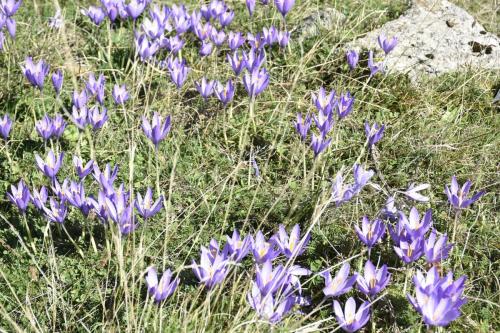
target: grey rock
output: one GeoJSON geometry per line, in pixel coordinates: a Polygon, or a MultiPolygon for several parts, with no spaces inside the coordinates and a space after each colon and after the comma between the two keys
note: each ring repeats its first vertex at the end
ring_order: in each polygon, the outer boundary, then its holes
{"type": "Polygon", "coordinates": [[[412,5],[406,13],[397,19],[386,23],[380,28],[370,32],[365,36],[348,44],[346,49],[374,49],[379,60],[384,59],[386,71],[403,73],[408,74],[412,82],[417,82],[424,76],[434,76],[463,69],[473,69],[500,70],[500,39],[495,35],[488,32],[468,13],[463,9],[445,0],[412,0],[412,5]],[[377,43],[377,37],[382,33],[389,37],[396,36],[399,41],[398,46],[385,58],[377,43]]]}
{"type": "Polygon", "coordinates": [[[346,16],[334,8],[330,7],[318,9],[305,14],[305,17],[301,23],[301,24],[291,31],[293,38],[301,42],[308,38],[317,36],[321,31],[323,29],[330,31],[340,27],[346,20],[346,16]]]}

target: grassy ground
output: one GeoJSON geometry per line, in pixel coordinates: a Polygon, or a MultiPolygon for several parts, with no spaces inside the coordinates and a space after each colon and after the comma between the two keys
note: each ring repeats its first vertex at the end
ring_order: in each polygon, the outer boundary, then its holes
{"type": "MultiPolygon", "coordinates": [[[[346,24],[305,40],[301,46],[293,42],[288,50],[269,52],[266,66],[271,72],[271,84],[255,103],[255,125],[246,136],[241,134],[248,121],[248,99],[240,81],[234,103],[225,110],[214,99],[205,105],[192,84],[203,76],[224,81],[232,75],[221,54],[200,61],[195,48],[187,46],[182,52],[192,70],[184,88],[178,93],[165,73],[134,60],[132,22],[127,22],[108,32],[105,24],[96,29],[79,11],[72,1],[59,1],[67,23],[62,31],[49,30],[46,19],[54,13],[53,3],[25,1],[17,15],[18,37],[0,57],[0,115],[7,112],[16,120],[9,145],[0,144],[0,330],[54,331],[269,331],[271,326],[258,320],[244,299],[255,269],[249,259],[232,271],[224,285],[207,294],[185,266],[198,257],[199,248],[237,228],[246,234],[260,229],[270,236],[281,222],[289,227],[298,222],[305,230],[317,217],[310,246],[298,262],[317,271],[355,256],[350,265],[360,271],[366,255],[352,228],[364,214],[374,218],[387,197],[371,187],[353,201],[340,207],[330,206],[319,216],[318,210],[337,172],[352,165],[358,157],[369,167],[378,169],[374,182],[391,191],[406,189],[411,182],[432,184],[430,204],[418,204],[419,211],[432,207],[435,226],[440,232],[451,232],[454,218],[442,189],[455,173],[461,182],[472,178],[475,190],[484,188],[489,192],[459,219],[456,247],[443,268],[468,276],[466,293],[469,299],[462,316],[445,331],[460,332],[492,332],[500,327],[499,312],[498,187],[499,110],[491,102],[500,82],[500,73],[481,71],[455,73],[425,81],[415,88],[404,76],[378,76],[368,81],[364,71],[348,74],[341,45],[399,15],[406,7],[405,1],[340,1],[333,5],[348,16],[346,24]],[[42,94],[27,85],[18,65],[29,55],[47,60],[53,68],[62,68],[66,74],[62,98],[68,108],[72,89],[81,88],[89,70],[107,75],[107,103],[111,119],[103,131],[79,137],[76,127],[69,125],[63,138],[53,146],[68,153],[60,177],[73,177],[71,154],[79,152],[86,161],[93,154],[101,167],[106,163],[120,165],[118,181],[142,193],[148,185],[166,194],[168,208],[128,237],[118,238],[116,229],[102,226],[96,218],[84,219],[78,211],[72,211],[63,227],[50,224],[31,207],[26,216],[37,250],[31,250],[23,218],[4,196],[9,185],[23,178],[29,184],[37,187],[47,182],[34,167],[34,153],[44,154],[46,148],[34,129],[34,120],[60,111],[50,86],[42,94]],[[355,112],[334,131],[334,143],[316,162],[297,137],[292,124],[296,113],[311,111],[310,93],[323,86],[340,91],[350,90],[356,97],[355,112]],[[182,284],[172,298],[158,306],[147,298],[143,272],[149,265],[181,271],[182,284]],[[172,115],[173,130],[156,154],[140,129],[140,116],[154,112],[172,115]],[[386,124],[387,129],[374,158],[362,152],[365,139],[363,129],[365,119],[386,124]],[[114,83],[127,83],[133,97],[124,109],[115,107],[109,94],[114,83]],[[250,159],[254,155],[262,176],[256,179],[250,159]]],[[[403,290],[411,291],[403,266],[394,254],[388,238],[371,255],[390,265],[393,278],[385,296],[378,301],[370,326],[378,332],[426,331],[420,318],[407,301],[403,290]]],[[[305,285],[305,293],[312,296],[313,306],[305,309],[305,315],[292,314],[274,329],[278,331],[330,331],[337,328],[330,301],[318,308],[323,280],[314,276],[305,285]]],[[[258,10],[252,23],[239,0],[231,2],[238,15],[233,26],[249,31],[281,22],[275,11],[258,10]]],[[[294,27],[312,11],[330,1],[298,1],[286,24],[294,27]]],[[[495,19],[482,11],[486,6],[470,6],[488,28],[495,19]]],[[[98,187],[88,179],[88,193],[98,187]]],[[[413,266],[424,268],[421,262],[413,266]]]]}

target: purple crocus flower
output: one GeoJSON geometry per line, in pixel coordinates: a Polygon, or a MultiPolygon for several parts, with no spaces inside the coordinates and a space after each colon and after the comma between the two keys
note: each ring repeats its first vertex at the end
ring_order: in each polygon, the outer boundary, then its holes
{"type": "Polygon", "coordinates": [[[248,235],[242,240],[238,231],[234,230],[231,237],[227,236],[227,241],[223,252],[226,252],[229,258],[234,261],[238,263],[247,255],[251,248],[253,243],[252,236],[248,235]]]}
{"type": "Polygon", "coordinates": [[[332,90],[327,96],[326,91],[324,87],[320,87],[318,94],[312,93],[312,100],[317,110],[324,115],[330,115],[335,104],[335,91],[332,90]]]}
{"type": "Polygon", "coordinates": [[[107,197],[105,199],[107,209],[109,218],[115,222],[118,226],[122,235],[126,235],[132,232],[136,229],[138,225],[135,221],[135,218],[133,214],[133,208],[131,204],[127,203],[128,195],[121,190],[116,192],[113,198],[107,197]]]}
{"type": "Polygon", "coordinates": [[[307,115],[306,116],[304,120],[302,119],[302,115],[301,113],[297,113],[297,119],[295,123],[294,124],[296,130],[300,136],[301,137],[301,141],[305,142],[308,133],[311,125],[312,119],[309,114],[307,115]]]}
{"type": "Polygon", "coordinates": [[[250,73],[245,73],[243,79],[243,83],[246,90],[249,96],[253,98],[257,96],[268,86],[269,82],[269,75],[268,71],[264,68],[260,69],[256,68],[250,73]]]}
{"type": "Polygon", "coordinates": [[[378,36],[378,43],[380,47],[384,52],[386,55],[390,53],[396,46],[398,42],[398,40],[395,36],[390,39],[390,40],[386,38],[387,37],[383,34],[382,34],[378,36]]]}
{"type": "Polygon", "coordinates": [[[11,193],[7,192],[7,195],[9,199],[13,204],[17,206],[20,211],[24,214],[27,208],[30,201],[30,191],[28,187],[24,182],[23,180],[20,180],[17,186],[17,188],[15,185],[11,185],[11,193]]]}
{"type": "Polygon", "coordinates": [[[278,233],[271,238],[271,239],[279,248],[284,255],[288,258],[295,257],[302,254],[305,250],[310,239],[310,233],[307,233],[302,239],[300,236],[300,227],[297,223],[292,229],[289,236],[287,233],[283,225],[280,225],[278,233]]]}
{"type": "Polygon", "coordinates": [[[417,238],[413,239],[411,237],[407,237],[399,240],[399,245],[394,247],[394,249],[399,258],[405,263],[408,264],[417,260],[423,255],[424,245],[424,238],[422,237],[417,238]]]}
{"type": "Polygon", "coordinates": [[[215,93],[215,94],[219,100],[223,103],[224,107],[231,101],[232,101],[235,93],[235,88],[233,83],[231,79],[229,79],[226,83],[226,85],[224,85],[218,81],[216,81],[214,89],[215,93]]]}
{"type": "Polygon", "coordinates": [[[438,270],[435,266],[428,271],[426,277],[419,270],[413,280],[415,285],[416,295],[415,297],[408,294],[407,297],[412,305],[423,318],[425,323],[430,326],[446,326],[456,319],[460,316],[460,307],[465,304],[467,300],[463,296],[464,284],[467,276],[461,277],[455,281],[453,279],[453,273],[449,272],[445,277],[440,278],[438,270]]]}
{"type": "Polygon", "coordinates": [[[356,224],[354,227],[357,234],[359,238],[367,247],[371,249],[375,244],[381,240],[385,233],[385,225],[380,219],[376,219],[372,221],[369,220],[367,216],[364,216],[362,222],[361,230],[356,224]]]}
{"type": "Polygon", "coordinates": [[[241,32],[235,32],[237,33],[231,31],[231,32],[228,33],[228,37],[227,39],[228,45],[231,51],[234,51],[241,47],[244,43],[246,39],[245,38],[242,34],[241,32]]]}
{"type": "Polygon", "coordinates": [[[346,53],[347,61],[351,71],[355,69],[359,60],[359,54],[354,50],[350,50],[346,53]]]}
{"type": "Polygon", "coordinates": [[[211,54],[213,50],[213,45],[211,42],[207,41],[203,41],[201,46],[200,49],[200,55],[203,57],[207,56],[211,54]]]}
{"type": "Polygon", "coordinates": [[[187,77],[189,70],[184,59],[182,61],[176,58],[174,59],[169,57],[168,62],[168,67],[172,80],[179,90],[181,88],[185,81],[187,77]]]}
{"type": "Polygon", "coordinates": [[[146,117],[142,116],[142,127],[145,134],[152,142],[155,146],[157,151],[159,144],[166,136],[169,132],[171,127],[171,117],[169,116],[166,117],[165,121],[163,121],[161,116],[155,111],[152,120],[151,124],[146,117]]]}
{"type": "Polygon", "coordinates": [[[58,179],[54,179],[51,187],[52,191],[61,202],[64,203],[68,200],[66,194],[68,190],[69,179],[64,179],[63,183],[61,184],[56,180],[58,179]]]}
{"type": "Polygon", "coordinates": [[[422,219],[420,221],[420,216],[417,209],[414,206],[410,211],[409,218],[407,218],[405,214],[401,211],[399,213],[399,219],[406,231],[413,239],[423,237],[428,230],[429,230],[432,225],[432,210],[428,209],[422,219]]]}
{"type": "Polygon", "coordinates": [[[152,58],[156,53],[159,49],[159,44],[155,41],[149,41],[146,35],[137,35],[135,39],[134,38],[135,47],[136,51],[140,58],[143,62],[148,60],[152,58]]]}
{"type": "Polygon", "coordinates": [[[61,166],[64,155],[64,151],[56,157],[51,149],[50,150],[45,161],[37,154],[35,154],[35,157],[38,168],[49,178],[54,179],[59,170],[61,166]]]}
{"type": "Polygon", "coordinates": [[[1,118],[0,119],[0,135],[6,140],[8,139],[12,126],[13,123],[8,114],[6,114],[1,118]]]}
{"type": "Polygon", "coordinates": [[[178,277],[172,280],[172,273],[169,268],[164,272],[159,282],[157,272],[155,268],[151,266],[147,269],[146,284],[148,289],[148,293],[153,297],[154,301],[158,303],[164,300],[170,296],[176,289],[178,285],[179,281],[178,277]]]}
{"type": "Polygon", "coordinates": [[[50,198],[49,202],[50,208],[48,208],[44,206],[43,209],[44,212],[47,217],[51,222],[55,222],[60,224],[64,223],[67,213],[67,208],[64,202],[62,201],[59,202],[52,198],[50,198]]]}
{"type": "Polygon", "coordinates": [[[173,55],[177,55],[178,53],[183,47],[185,43],[185,40],[181,39],[178,35],[176,35],[168,38],[166,44],[167,48],[173,55]]]}
{"type": "Polygon", "coordinates": [[[280,289],[287,280],[288,276],[286,269],[281,265],[277,266],[273,269],[271,260],[268,260],[263,263],[262,267],[256,266],[256,283],[260,291],[261,295],[265,296],[269,294],[273,294],[280,289]]]}
{"type": "Polygon", "coordinates": [[[279,31],[276,37],[278,45],[282,48],[284,48],[289,44],[290,38],[291,33],[287,31],[279,31]]]}
{"type": "Polygon", "coordinates": [[[225,42],[226,36],[225,32],[221,30],[222,31],[217,31],[216,29],[212,29],[209,36],[211,41],[218,47],[219,47],[225,42]]]}
{"type": "Polygon", "coordinates": [[[368,66],[370,70],[370,77],[374,76],[378,72],[383,70],[383,65],[379,63],[374,63],[373,55],[373,51],[371,49],[369,52],[368,66]]]}
{"type": "Polygon", "coordinates": [[[232,55],[228,54],[226,56],[229,63],[235,74],[236,75],[238,76],[246,66],[246,63],[244,55],[242,56],[239,55],[238,52],[234,52],[232,55]]]}
{"type": "Polygon", "coordinates": [[[245,0],[246,2],[246,6],[251,17],[253,15],[255,8],[256,4],[256,0],[245,0]]]}
{"type": "Polygon", "coordinates": [[[2,14],[7,18],[9,18],[13,16],[17,12],[19,8],[22,3],[22,0],[17,1],[13,0],[2,0],[0,4],[0,14],[2,14]]]}
{"type": "Polygon", "coordinates": [[[72,98],[72,102],[74,106],[78,109],[81,109],[86,106],[88,99],[87,94],[85,89],[84,89],[80,92],[76,91],[78,90],[73,91],[72,98]]]}
{"type": "Polygon", "coordinates": [[[209,9],[212,17],[217,17],[225,13],[227,9],[227,7],[224,1],[222,0],[213,0],[210,2],[209,9]]]}
{"type": "Polygon", "coordinates": [[[123,105],[129,98],[129,93],[127,92],[126,85],[118,86],[120,85],[115,84],[113,88],[112,95],[116,105],[123,105]]]}
{"type": "Polygon", "coordinates": [[[256,282],[253,282],[251,291],[247,295],[247,301],[252,308],[256,311],[257,315],[273,324],[279,322],[286,314],[290,312],[296,303],[294,295],[288,295],[284,297],[280,295],[274,296],[270,294],[266,295],[262,295],[256,282]]]}
{"type": "Polygon", "coordinates": [[[195,34],[198,38],[199,40],[203,41],[207,40],[210,36],[211,32],[214,28],[209,21],[203,24],[201,22],[196,25],[192,26],[195,34]]]}
{"type": "Polygon", "coordinates": [[[456,176],[453,176],[450,187],[445,186],[445,194],[447,195],[449,203],[457,210],[463,209],[468,207],[475,202],[481,197],[485,194],[485,191],[481,191],[475,194],[470,198],[467,197],[469,193],[472,184],[470,180],[466,181],[460,189],[460,187],[457,181],[456,176]]]}
{"type": "Polygon", "coordinates": [[[93,170],[93,175],[94,177],[104,190],[106,190],[106,193],[112,193],[113,185],[114,182],[117,176],[118,171],[118,167],[116,164],[112,171],[111,166],[107,163],[103,172],[101,172],[97,163],[94,163],[93,170]]]}
{"type": "Polygon", "coordinates": [[[429,264],[437,264],[444,260],[448,257],[450,251],[454,244],[447,243],[447,234],[442,235],[436,242],[437,235],[434,229],[429,236],[429,237],[424,243],[424,251],[426,262],[429,264]]]}
{"type": "Polygon", "coordinates": [[[97,200],[93,197],[89,197],[89,201],[93,208],[97,216],[103,223],[107,223],[108,219],[108,213],[106,203],[106,196],[104,192],[99,190],[97,200]]]}
{"type": "Polygon", "coordinates": [[[93,207],[92,203],[86,196],[83,182],[78,183],[73,181],[71,181],[70,187],[65,189],[65,197],[68,202],[75,207],[79,209],[85,217],[89,217],[88,216],[90,212],[93,207]]]}
{"type": "Polygon", "coordinates": [[[53,73],[51,78],[57,96],[59,96],[60,92],[62,88],[63,82],[63,74],[61,70],[60,69],[53,73]]]}
{"type": "Polygon", "coordinates": [[[377,294],[386,287],[389,282],[391,276],[388,272],[386,264],[377,269],[375,267],[371,261],[367,260],[364,267],[364,275],[358,275],[357,280],[357,286],[359,290],[367,296],[372,297],[377,294]]]}
{"type": "Polygon", "coordinates": [[[48,26],[52,29],[59,29],[63,26],[64,22],[64,19],[61,14],[61,10],[59,9],[57,9],[53,17],[49,17],[48,22],[48,26]]]}
{"type": "Polygon", "coordinates": [[[125,7],[126,13],[127,11],[128,16],[135,20],[143,13],[148,2],[149,1],[143,0],[131,0],[125,7]]]}
{"type": "Polygon", "coordinates": [[[195,84],[196,88],[205,101],[206,102],[208,98],[209,97],[213,94],[214,86],[215,82],[212,80],[208,81],[204,76],[201,81],[202,82],[195,82],[195,84]]]}
{"type": "Polygon", "coordinates": [[[212,19],[212,15],[211,11],[207,5],[202,5],[200,9],[200,13],[203,18],[207,21],[210,21],[211,17],[212,19]]]}
{"type": "Polygon", "coordinates": [[[200,282],[210,289],[217,285],[221,283],[227,275],[229,271],[228,265],[229,261],[223,256],[217,253],[213,257],[210,253],[206,248],[202,247],[201,251],[200,264],[197,264],[193,259],[192,266],[193,272],[200,282]]]}
{"type": "Polygon", "coordinates": [[[375,171],[371,170],[366,171],[361,165],[357,164],[355,164],[353,169],[353,173],[354,181],[353,190],[354,194],[358,194],[362,189],[362,188],[368,184],[369,180],[373,177],[375,171]]]}
{"type": "Polygon", "coordinates": [[[174,14],[173,19],[174,23],[177,34],[180,35],[188,31],[191,27],[191,21],[189,16],[187,15],[183,15],[175,16],[174,14]]]}
{"type": "Polygon", "coordinates": [[[104,102],[104,96],[105,80],[106,80],[103,74],[98,75],[100,76],[96,80],[94,73],[90,72],[88,77],[88,81],[86,82],[86,86],[87,94],[95,97],[98,103],[102,105],[104,102]]]}
{"type": "Polygon", "coordinates": [[[341,95],[338,100],[336,104],[337,114],[340,120],[341,119],[342,119],[349,115],[352,112],[354,104],[354,97],[351,96],[350,92],[345,93],[341,95]]]}
{"type": "Polygon", "coordinates": [[[163,196],[160,196],[156,201],[153,201],[152,189],[148,187],[144,199],[140,193],[136,193],[137,197],[135,201],[135,206],[141,216],[145,219],[151,218],[152,216],[156,215],[163,206],[163,196]]]}
{"type": "Polygon", "coordinates": [[[249,72],[253,72],[255,70],[260,68],[265,61],[266,56],[265,55],[264,51],[258,51],[257,52],[255,48],[253,48],[247,53],[242,52],[242,58],[245,65],[245,66],[249,72]]]}
{"type": "Polygon", "coordinates": [[[72,119],[75,124],[80,130],[84,130],[88,123],[88,111],[86,106],[84,106],[80,109],[73,105],[72,110],[72,119]]]}
{"type": "Polygon", "coordinates": [[[74,155],[73,158],[73,165],[78,176],[81,181],[83,179],[93,171],[94,164],[95,164],[93,160],[89,160],[84,166],[82,160],[79,156],[74,155]]]}
{"type": "Polygon", "coordinates": [[[42,186],[39,191],[35,188],[33,188],[33,192],[31,195],[31,200],[32,202],[38,210],[43,211],[43,207],[44,207],[48,199],[48,192],[46,187],[42,186]]]}
{"type": "Polygon", "coordinates": [[[356,312],[356,303],[354,298],[350,297],[346,302],[345,307],[343,311],[340,304],[336,299],[334,302],[334,309],[337,321],[342,329],[347,332],[354,332],[365,326],[368,321],[370,317],[370,307],[368,301],[363,302],[360,306],[356,312]]]}
{"type": "Polygon", "coordinates": [[[283,18],[285,18],[285,17],[295,4],[295,0],[274,0],[275,5],[280,13],[282,14],[283,18]]]}
{"type": "Polygon", "coordinates": [[[322,290],[326,297],[336,297],[346,293],[350,290],[356,281],[358,273],[355,273],[349,277],[350,267],[349,263],[345,262],[342,266],[333,280],[328,270],[320,274],[325,279],[325,288],[322,290]]]}
{"type": "Polygon", "coordinates": [[[60,138],[63,134],[67,124],[65,120],[63,118],[61,114],[56,114],[56,116],[52,119],[53,129],[53,136],[57,137],[55,138],[60,138]]]}
{"type": "Polygon", "coordinates": [[[251,33],[247,33],[247,41],[251,48],[251,50],[256,50],[261,51],[268,43],[263,33],[258,33],[254,35],[251,33]]]}
{"type": "Polygon", "coordinates": [[[258,231],[256,235],[252,250],[253,255],[255,260],[259,265],[269,260],[274,260],[280,253],[280,251],[276,249],[274,242],[268,242],[266,241],[262,232],[258,231]]]}
{"type": "MultiPolygon", "coordinates": [[[[272,26],[268,28],[264,27],[262,32],[262,36],[261,38],[264,42],[263,44],[271,46],[277,42],[278,38],[278,31],[276,27],[272,26]]],[[[262,43],[262,42],[259,37],[259,39],[258,43],[262,43]]],[[[255,49],[259,47],[256,47],[252,45],[255,49]]],[[[257,35],[256,38],[257,40],[257,35]]]]}
{"type": "Polygon", "coordinates": [[[44,115],[42,119],[37,121],[35,125],[36,130],[41,137],[46,141],[51,138],[54,133],[54,125],[51,118],[47,115],[44,115]]]}
{"type": "Polygon", "coordinates": [[[49,66],[42,58],[38,63],[34,64],[32,58],[33,57],[26,57],[25,64],[21,66],[24,75],[28,80],[32,86],[36,87],[41,90],[43,90],[44,81],[46,76],[48,75],[49,70],[49,66]]]}
{"type": "Polygon", "coordinates": [[[368,142],[368,147],[370,148],[376,143],[382,139],[384,133],[385,127],[385,125],[380,126],[376,123],[370,126],[369,122],[365,122],[364,127],[365,125],[365,134],[367,138],[368,142]]]}
{"type": "Polygon", "coordinates": [[[92,23],[98,26],[102,23],[105,18],[106,14],[102,8],[94,6],[91,6],[87,9],[82,10],[82,14],[86,16],[90,19],[92,23]]]}
{"type": "Polygon", "coordinates": [[[124,7],[123,0],[100,0],[103,5],[107,15],[110,20],[110,21],[114,22],[118,16],[119,12],[124,10],[124,7]]]}
{"type": "Polygon", "coordinates": [[[314,157],[317,158],[321,152],[323,152],[330,144],[332,139],[331,138],[327,139],[322,135],[317,136],[316,134],[312,134],[311,141],[311,147],[314,153],[314,157]]]}
{"type": "Polygon", "coordinates": [[[99,112],[99,108],[98,106],[94,106],[89,110],[88,111],[88,122],[92,127],[94,131],[95,131],[101,128],[105,124],[108,119],[107,110],[105,107],[101,107],[102,112],[99,112]]]}
{"type": "Polygon", "coordinates": [[[144,32],[151,40],[155,40],[161,37],[163,34],[165,30],[165,26],[163,22],[158,18],[156,17],[151,18],[153,19],[145,18],[143,21],[141,27],[144,32]]]}

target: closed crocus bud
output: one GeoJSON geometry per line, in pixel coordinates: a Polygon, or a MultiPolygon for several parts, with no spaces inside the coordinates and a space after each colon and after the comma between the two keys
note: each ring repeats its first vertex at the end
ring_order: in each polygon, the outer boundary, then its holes
{"type": "Polygon", "coordinates": [[[115,84],[112,91],[112,95],[116,105],[123,105],[129,98],[129,93],[127,92],[126,85],[121,85],[115,84]]]}
{"type": "Polygon", "coordinates": [[[202,82],[195,82],[195,84],[196,88],[205,101],[213,94],[213,89],[215,82],[212,80],[207,80],[204,76],[201,81],[202,82]]]}
{"type": "Polygon", "coordinates": [[[381,34],[378,38],[378,43],[379,45],[386,55],[390,53],[396,46],[398,42],[397,37],[392,37],[391,39],[387,39],[385,35],[383,34],[381,34]]]}
{"type": "Polygon", "coordinates": [[[225,106],[233,99],[235,92],[235,88],[233,83],[231,79],[229,79],[226,84],[227,85],[224,85],[217,81],[215,85],[215,86],[214,90],[217,97],[223,104],[225,106]]]}
{"type": "Polygon", "coordinates": [[[235,15],[233,10],[222,13],[219,17],[219,23],[220,23],[222,28],[224,28],[230,25],[230,24],[233,20],[235,15]]]}
{"type": "Polygon", "coordinates": [[[274,0],[276,7],[282,15],[284,19],[285,17],[295,4],[295,0],[274,0]]]}
{"type": "Polygon", "coordinates": [[[142,116],[142,127],[145,134],[152,142],[155,146],[157,150],[160,143],[166,136],[169,132],[171,127],[171,117],[169,116],[166,117],[165,121],[163,121],[161,116],[156,112],[155,112],[152,119],[151,123],[146,117],[142,116]]]}
{"type": "Polygon", "coordinates": [[[1,118],[0,119],[0,135],[4,138],[2,139],[7,140],[12,127],[12,123],[13,123],[8,114],[6,114],[1,118]]]}
{"type": "Polygon", "coordinates": [[[359,60],[359,54],[354,50],[349,50],[346,55],[347,59],[347,62],[350,68],[350,70],[352,70],[356,67],[359,60]]]}
{"type": "Polygon", "coordinates": [[[88,9],[84,9],[81,11],[83,15],[87,16],[91,21],[94,25],[98,26],[102,23],[106,16],[106,14],[102,8],[94,6],[90,6],[88,9]]]}
{"type": "Polygon", "coordinates": [[[256,4],[256,0],[246,0],[246,6],[251,17],[253,15],[255,8],[256,4]]]}
{"type": "Polygon", "coordinates": [[[49,65],[42,59],[37,64],[33,63],[32,57],[27,57],[25,60],[25,64],[21,66],[24,76],[27,78],[31,85],[43,91],[44,82],[45,78],[48,74],[49,70],[49,65]]]}
{"type": "Polygon", "coordinates": [[[51,78],[57,96],[59,96],[63,83],[63,74],[61,70],[60,69],[53,73],[51,78]]]}

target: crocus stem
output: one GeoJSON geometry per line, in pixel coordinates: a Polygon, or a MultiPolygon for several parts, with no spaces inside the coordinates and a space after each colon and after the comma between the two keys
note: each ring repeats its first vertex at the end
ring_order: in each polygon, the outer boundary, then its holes
{"type": "Polygon", "coordinates": [[[10,170],[13,170],[13,163],[9,150],[8,142],[6,140],[5,145],[5,150],[7,159],[9,164],[10,170]]]}
{"type": "Polygon", "coordinates": [[[256,132],[256,128],[255,117],[254,111],[255,97],[251,97],[250,99],[249,108],[250,116],[252,123],[254,131],[255,132],[256,132]]]}
{"type": "Polygon", "coordinates": [[[26,213],[23,213],[23,220],[26,230],[28,237],[29,243],[30,241],[30,246],[32,247],[33,251],[36,255],[37,252],[36,249],[32,236],[28,223],[26,215],[26,213]]]}
{"type": "Polygon", "coordinates": [[[108,62],[111,64],[111,58],[112,40],[111,27],[112,23],[110,20],[107,25],[108,40],[107,53],[108,62]]]}
{"type": "Polygon", "coordinates": [[[403,294],[406,294],[407,286],[408,282],[412,275],[412,267],[407,267],[406,270],[405,282],[404,283],[403,294]]]}
{"type": "Polygon", "coordinates": [[[461,211],[460,210],[456,210],[453,224],[452,241],[453,245],[455,243],[457,228],[458,221],[460,214],[461,211]]]}
{"type": "Polygon", "coordinates": [[[160,170],[159,159],[159,155],[157,149],[155,149],[155,153],[156,157],[155,159],[156,165],[156,190],[159,195],[160,192],[160,170]]]}
{"type": "Polygon", "coordinates": [[[90,153],[91,159],[95,161],[95,156],[94,145],[92,133],[87,128],[86,133],[87,137],[89,141],[90,151],[90,153]]]}

